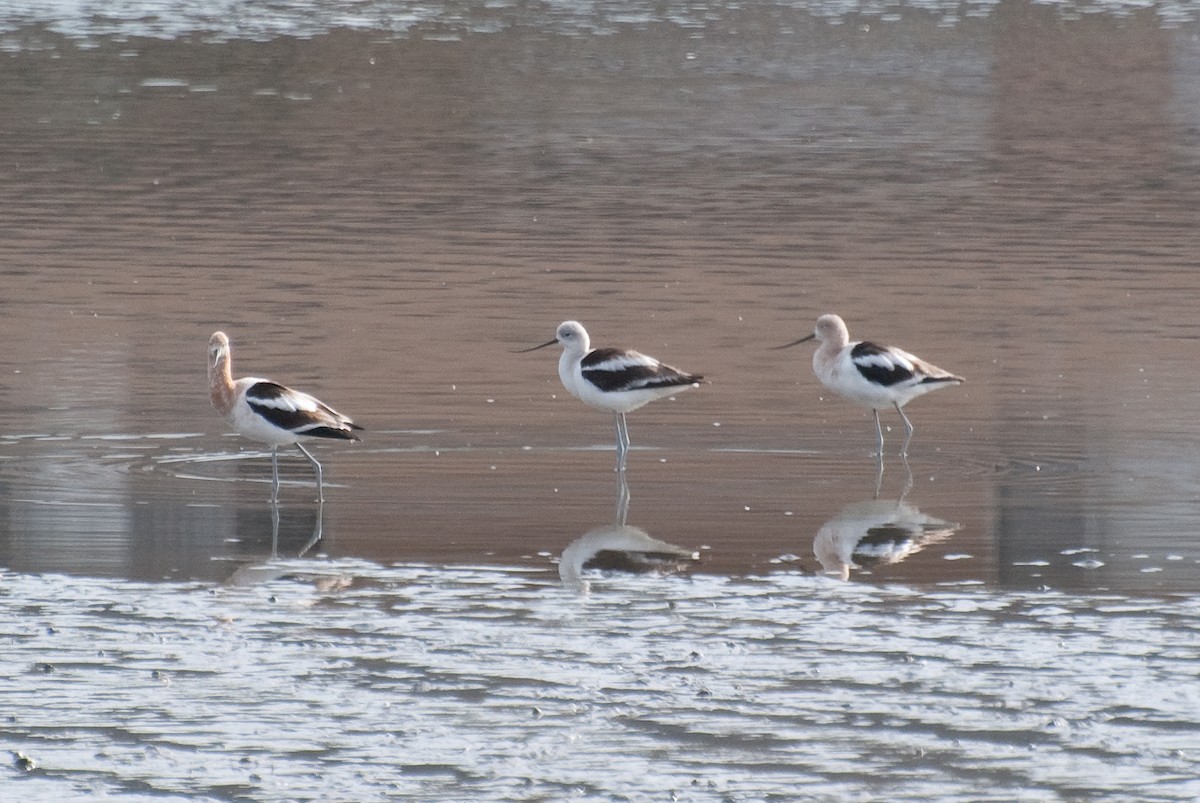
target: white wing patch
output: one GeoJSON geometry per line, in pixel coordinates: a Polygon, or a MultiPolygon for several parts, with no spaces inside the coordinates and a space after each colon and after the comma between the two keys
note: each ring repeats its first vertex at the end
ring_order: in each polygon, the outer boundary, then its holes
{"type": "Polygon", "coordinates": [[[585,366],[585,370],[612,373],[622,373],[632,368],[639,367],[657,370],[661,365],[660,361],[654,358],[635,351],[627,351],[607,358],[596,363],[585,366]]]}
{"type": "Polygon", "coordinates": [[[324,406],[314,397],[308,394],[287,388],[281,388],[285,392],[272,394],[262,394],[254,392],[254,387],[247,395],[248,399],[258,406],[265,407],[291,412],[316,412],[324,406]]]}
{"type": "Polygon", "coordinates": [[[915,371],[914,363],[901,353],[894,351],[880,352],[856,356],[853,361],[857,365],[868,368],[876,367],[891,371],[899,367],[911,372],[915,371]]]}

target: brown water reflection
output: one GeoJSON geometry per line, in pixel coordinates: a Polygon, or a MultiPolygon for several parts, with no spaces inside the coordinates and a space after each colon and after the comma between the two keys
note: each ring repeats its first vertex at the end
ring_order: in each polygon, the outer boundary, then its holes
{"type": "MultiPolygon", "coordinates": [[[[839,311],[857,335],[897,342],[968,378],[967,386],[914,402],[913,487],[905,501],[961,529],[906,560],[852,576],[910,583],[977,581],[1000,585],[1195,591],[1197,474],[1188,366],[1199,334],[1192,273],[1200,251],[1197,94],[1200,60],[1191,22],[1169,30],[1155,11],[1064,20],[1049,8],[1002,2],[993,13],[949,26],[925,12],[838,21],[779,7],[722,10],[693,25],[650,17],[585,39],[541,17],[466,35],[445,20],[404,36],[337,29],[302,39],[71,37],[29,25],[10,33],[0,72],[4,292],[0,320],[7,378],[0,407],[0,563],[13,568],[212,578],[269,549],[268,459],[242,459],[204,395],[204,342],[219,327],[235,340],[238,373],[265,374],[312,391],[368,426],[366,443],[321,450],[328,482],[322,550],[381,561],[500,562],[544,567],[570,541],[609,519],[613,499],[610,419],[564,397],[550,356],[509,351],[547,338],[562,318],[584,320],[598,343],[635,346],[710,376],[714,384],[631,415],[631,524],[668,543],[703,549],[702,572],[814,571],[813,538],[841,508],[876,496],[870,417],[821,392],[804,353],[766,350],[806,332],[819,312],[839,311]]],[[[285,485],[280,548],[304,545],[312,529],[308,486],[285,485]]],[[[881,497],[900,498],[904,468],[889,456],[881,497]]]]}

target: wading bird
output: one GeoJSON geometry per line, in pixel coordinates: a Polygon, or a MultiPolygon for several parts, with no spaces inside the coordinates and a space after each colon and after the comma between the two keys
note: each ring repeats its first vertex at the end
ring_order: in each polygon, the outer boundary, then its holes
{"type": "Polygon", "coordinates": [[[591,406],[615,413],[618,470],[624,470],[629,443],[626,414],[650,402],[699,385],[703,377],[682,372],[651,357],[632,350],[609,348],[591,349],[589,335],[578,321],[565,321],[558,326],[555,339],[517,353],[525,353],[559,343],[564,349],[559,361],[558,372],[563,385],[572,395],[591,406]]]}
{"type": "Polygon", "coordinates": [[[879,409],[894,407],[904,421],[906,436],[900,455],[906,455],[914,429],[902,407],[914,398],[949,384],[960,384],[965,380],[896,347],[878,345],[869,341],[850,341],[848,330],[842,318],[834,313],[818,317],[814,333],[778,348],[787,348],[815,339],[820,343],[813,357],[813,371],[823,385],[847,399],[871,409],[874,414],[877,431],[879,456],[883,455],[883,435],[879,415],[879,409]]]}
{"type": "Polygon", "coordinates": [[[248,377],[233,380],[231,372],[231,355],[229,338],[219,330],[210,337],[208,370],[210,397],[213,406],[238,433],[250,439],[270,445],[272,449],[272,502],[277,502],[279,486],[277,452],[280,445],[295,444],[315,467],[319,501],[323,503],[322,469],[320,463],[299,441],[303,438],[323,438],[359,441],[353,430],[363,429],[348,417],[334,410],[314,397],[262,378],[248,377]]]}

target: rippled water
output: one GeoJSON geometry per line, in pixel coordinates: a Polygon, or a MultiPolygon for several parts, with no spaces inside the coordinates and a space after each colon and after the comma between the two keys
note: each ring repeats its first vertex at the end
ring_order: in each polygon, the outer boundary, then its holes
{"type": "Polygon", "coordinates": [[[0,610],[5,613],[1,784],[24,800],[122,799],[732,799],[1195,800],[1200,494],[1190,367],[1200,333],[1194,274],[1200,250],[1200,31],[1195,3],[637,4],[639,3],[0,4],[0,277],[0,610]],[[270,507],[268,454],[226,432],[204,393],[204,344],[218,327],[232,336],[236,374],[267,375],[314,392],[368,427],[362,444],[318,444],[328,487],[318,508],[306,460],[287,454],[281,506],[270,507]],[[908,407],[917,432],[905,465],[894,415],[880,475],[870,417],[819,388],[804,348],[775,352],[829,310],[843,314],[853,335],[897,343],[968,379],[908,407]],[[634,345],[712,382],[632,414],[627,501],[614,479],[611,421],[563,393],[550,350],[521,355],[567,317],[585,321],[598,345],[634,345]]]}
{"type": "Polygon", "coordinates": [[[705,576],[649,582],[611,577],[586,597],[560,588],[555,576],[489,567],[380,566],[348,561],[281,561],[256,586],[120,583],[59,575],[0,575],[6,603],[21,602],[3,628],[8,698],[30,698],[0,733],[0,745],[32,761],[18,787],[23,799],[78,797],[309,800],[781,799],[1188,800],[1198,796],[1195,680],[1200,614],[1195,598],[1152,602],[1105,596],[876,588],[786,573],[752,581],[705,576]]]}

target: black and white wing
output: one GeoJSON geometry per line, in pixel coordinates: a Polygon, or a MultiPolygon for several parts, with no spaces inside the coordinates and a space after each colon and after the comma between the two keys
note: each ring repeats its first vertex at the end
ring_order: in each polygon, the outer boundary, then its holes
{"type": "Polygon", "coordinates": [[[251,410],[276,427],[299,435],[350,440],[358,440],[351,430],[362,428],[343,415],[324,404],[314,397],[268,380],[260,380],[251,385],[245,392],[245,399],[251,410]]]}
{"type": "Polygon", "coordinates": [[[863,341],[854,345],[851,351],[851,361],[863,378],[875,385],[889,387],[912,381],[917,374],[914,362],[910,355],[897,349],[878,345],[869,341],[863,341]]]}
{"type": "Polygon", "coordinates": [[[866,341],[854,345],[851,351],[851,360],[864,379],[879,386],[892,387],[903,385],[935,385],[943,383],[962,383],[963,379],[923,360],[916,356],[896,347],[882,346],[866,341]]]}
{"type": "Polygon", "coordinates": [[[583,379],[604,392],[618,392],[694,385],[702,380],[703,376],[687,374],[646,355],[630,350],[604,348],[591,351],[581,359],[580,367],[583,379]]]}

